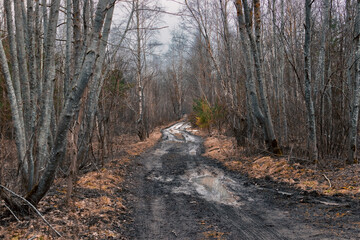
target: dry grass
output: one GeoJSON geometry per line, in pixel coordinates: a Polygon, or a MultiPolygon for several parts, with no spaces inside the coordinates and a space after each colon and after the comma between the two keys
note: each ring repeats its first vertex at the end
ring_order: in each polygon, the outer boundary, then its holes
{"type": "MultiPolygon", "coordinates": [[[[122,195],[122,184],[127,173],[125,166],[129,164],[133,156],[139,155],[156,144],[161,137],[160,127],[153,131],[148,139],[142,142],[138,142],[136,136],[124,135],[116,139],[116,151],[122,151],[119,157],[113,158],[100,169],[96,171],[87,173],[79,177],[75,185],[73,195],[69,203],[65,202],[67,192],[66,179],[60,178],[56,179],[55,183],[48,195],[41,201],[38,207],[53,227],[63,235],[62,239],[123,239],[121,232],[123,228],[124,221],[122,216],[127,211],[122,195]]],[[[14,218],[10,216],[4,221],[0,220],[0,238],[15,240],[22,239],[39,239],[37,240],[57,239],[52,232],[38,217],[34,216],[22,218],[20,222],[10,221],[14,218]]],[[[6,211],[2,203],[0,205],[0,211],[6,211]]]]}
{"type": "Polygon", "coordinates": [[[237,149],[235,141],[233,138],[220,135],[206,138],[204,143],[206,150],[204,156],[219,160],[227,167],[232,170],[244,173],[253,178],[262,178],[269,177],[273,180],[288,183],[298,188],[309,191],[317,191],[325,195],[344,194],[360,198],[360,164],[348,166],[345,168],[337,168],[333,170],[321,170],[317,169],[313,166],[304,166],[297,163],[291,163],[285,158],[276,158],[268,156],[260,155],[248,157],[239,155],[241,149],[237,149]]]}

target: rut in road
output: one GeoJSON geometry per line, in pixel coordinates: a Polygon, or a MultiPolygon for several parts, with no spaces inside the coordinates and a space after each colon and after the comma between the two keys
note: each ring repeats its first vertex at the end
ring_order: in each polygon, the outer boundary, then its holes
{"type": "Polygon", "coordinates": [[[132,176],[132,197],[134,221],[133,229],[129,234],[129,238],[134,239],[323,239],[324,235],[303,223],[295,222],[290,213],[267,204],[265,193],[255,186],[247,182],[246,178],[227,171],[215,161],[201,156],[202,150],[202,139],[189,133],[190,124],[181,122],[163,130],[163,138],[156,147],[139,158],[132,176]]]}

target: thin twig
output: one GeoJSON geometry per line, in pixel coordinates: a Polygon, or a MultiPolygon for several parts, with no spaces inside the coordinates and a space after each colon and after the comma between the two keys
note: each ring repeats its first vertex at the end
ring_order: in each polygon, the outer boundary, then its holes
{"type": "Polygon", "coordinates": [[[330,180],[324,173],[323,175],[328,182],[329,183],[329,187],[332,188],[332,185],[330,180]]]}
{"type": "Polygon", "coordinates": [[[24,201],[27,204],[35,211],[48,226],[60,237],[62,237],[62,236],[57,230],[53,228],[49,222],[44,218],[34,205],[27,200],[23,197],[17,194],[4,186],[0,184],[0,187],[5,190],[17,197],[24,201]]]}
{"type": "Polygon", "coordinates": [[[4,203],[5,206],[10,212],[19,223],[21,221],[19,219],[11,209],[10,207],[5,204],[4,203]]]}

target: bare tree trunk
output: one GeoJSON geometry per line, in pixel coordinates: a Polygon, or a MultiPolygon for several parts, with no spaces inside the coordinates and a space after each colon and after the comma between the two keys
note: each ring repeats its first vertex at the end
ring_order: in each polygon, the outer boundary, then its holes
{"type": "Polygon", "coordinates": [[[244,56],[245,65],[246,73],[246,88],[249,92],[249,96],[251,104],[251,109],[254,115],[259,122],[262,127],[265,128],[265,119],[259,104],[256,88],[256,85],[254,81],[250,58],[251,60],[251,56],[247,39],[246,38],[246,24],[244,20],[244,17],[241,0],[237,0],[235,3],[236,5],[240,36],[241,40],[242,49],[244,56]]]}
{"type": "MultiPolygon", "coordinates": [[[[352,105],[350,122],[349,139],[349,144],[348,157],[347,159],[348,163],[356,163],[357,161],[356,157],[357,151],[357,136],[359,111],[360,97],[360,61],[358,60],[356,62],[356,69],[357,73],[355,81],[356,81],[356,85],[354,91],[354,95],[352,105]]],[[[360,38],[359,33],[360,35],[359,27],[360,29],[360,0],[357,0],[357,13],[355,25],[356,47],[356,59],[360,58],[360,38]]]]}
{"type": "Polygon", "coordinates": [[[103,69],[103,65],[105,58],[106,48],[109,35],[113,15],[114,7],[109,9],[109,10],[106,16],[102,34],[103,38],[99,48],[99,57],[96,62],[94,75],[89,84],[90,93],[89,93],[86,105],[86,111],[82,122],[83,126],[80,130],[77,142],[78,146],[77,163],[79,164],[83,163],[88,154],[89,146],[91,139],[94,126],[96,112],[97,112],[100,93],[104,82],[103,69]]]}
{"type": "Polygon", "coordinates": [[[70,85],[72,81],[71,80],[71,66],[72,60],[71,62],[72,44],[72,37],[73,33],[72,28],[72,10],[71,12],[72,6],[72,2],[71,0],[67,0],[66,2],[67,6],[66,19],[66,46],[65,67],[64,88],[64,99],[65,99],[69,91],[70,85]]]}
{"type": "Polygon", "coordinates": [[[109,0],[107,1],[99,1],[97,6],[96,15],[94,23],[94,26],[91,37],[91,44],[88,48],[79,77],[74,84],[71,91],[68,96],[60,117],[59,122],[54,140],[54,144],[48,161],[45,169],[38,183],[27,196],[27,199],[36,205],[43,197],[52,185],[59,162],[63,159],[66,146],[66,141],[65,141],[74,113],[74,109],[78,104],[93,72],[94,66],[99,53],[99,45],[101,41],[101,30],[103,26],[105,16],[110,6],[115,3],[115,0],[109,0]]]}
{"type": "Polygon", "coordinates": [[[21,112],[18,105],[15,91],[13,85],[7,60],[3,46],[0,39],[0,62],[5,79],[11,108],[12,114],[12,118],[15,131],[15,140],[17,148],[18,154],[18,159],[22,181],[26,183],[28,179],[29,174],[28,169],[28,164],[26,160],[26,142],[25,131],[23,126],[21,112]]]}
{"type": "Polygon", "coordinates": [[[329,24],[330,8],[330,0],[323,0],[322,3],[323,20],[322,23],[320,41],[320,49],[318,59],[318,64],[316,72],[315,80],[315,84],[314,95],[315,99],[314,102],[316,102],[317,92],[319,91],[323,91],[324,87],[325,69],[325,56],[326,40],[328,33],[329,24]]]}
{"type": "Polygon", "coordinates": [[[143,67],[142,60],[142,53],[141,48],[142,43],[140,33],[140,27],[141,29],[140,22],[140,9],[139,0],[136,0],[136,32],[137,40],[136,61],[136,65],[137,69],[136,76],[137,81],[138,103],[138,112],[137,121],[138,135],[141,141],[145,140],[146,136],[145,132],[144,119],[144,102],[143,89],[142,68],[143,67]]]}
{"type": "MultiPolygon", "coordinates": [[[[357,62],[356,61],[356,58],[354,61],[354,52],[353,50],[354,46],[354,41],[351,39],[347,39],[346,43],[347,47],[347,72],[346,70],[347,76],[347,82],[349,94],[349,99],[353,99],[353,94],[352,87],[354,86],[353,82],[352,73],[351,74],[353,67],[353,61],[357,62]]],[[[352,0],[346,0],[346,21],[347,31],[350,33],[352,31],[351,26],[351,22],[352,16],[351,14],[352,0]]],[[[349,101],[350,115],[350,119],[351,117],[351,104],[349,101]]]]}
{"type": "MultiPolygon", "coordinates": [[[[22,181],[27,190],[31,189],[33,184],[34,168],[34,164],[32,152],[31,136],[32,128],[32,122],[34,114],[32,111],[30,97],[30,86],[28,76],[28,70],[26,54],[26,42],[24,26],[25,21],[23,11],[24,11],[22,2],[16,1],[14,2],[15,16],[15,22],[16,26],[15,31],[15,36],[14,33],[13,18],[10,1],[5,0],[4,3],[7,19],[9,35],[10,51],[12,55],[12,64],[14,68],[12,81],[13,81],[14,92],[16,97],[17,111],[19,115],[18,122],[17,121],[18,127],[21,127],[21,131],[16,131],[15,134],[19,134],[17,142],[19,153],[19,167],[22,173],[22,181]]],[[[13,108],[12,113],[16,114],[13,108]]],[[[9,98],[11,95],[9,92],[9,98]]]]}
{"type": "Polygon", "coordinates": [[[310,159],[317,163],[318,157],[317,149],[316,128],[315,113],[314,108],[311,91],[311,53],[310,49],[311,37],[311,10],[312,0],[305,0],[305,32],[304,55],[304,59],[305,63],[304,67],[305,93],[305,99],[307,108],[308,116],[308,126],[309,130],[308,135],[309,133],[308,140],[308,150],[310,159]]]}
{"type": "Polygon", "coordinates": [[[31,132],[31,136],[28,137],[28,148],[29,170],[29,186],[30,184],[29,190],[34,185],[34,181],[36,181],[35,176],[35,167],[33,153],[34,143],[34,139],[32,136],[34,133],[35,122],[36,118],[36,110],[37,104],[36,104],[38,96],[37,95],[37,77],[36,70],[35,47],[35,37],[34,39],[35,33],[34,14],[34,10],[33,1],[27,0],[27,9],[28,7],[27,16],[27,47],[28,65],[30,90],[30,99],[29,108],[30,122],[28,123],[29,127],[29,132],[31,132]]]}
{"type": "Polygon", "coordinates": [[[324,134],[327,135],[324,131],[325,125],[325,100],[326,94],[325,92],[326,88],[324,80],[325,78],[325,62],[326,40],[328,33],[330,9],[330,4],[329,0],[323,0],[322,5],[323,19],[320,40],[320,49],[318,59],[318,64],[316,72],[314,90],[314,102],[319,103],[320,107],[319,115],[320,130],[320,134],[319,143],[323,148],[324,140],[324,134]],[[319,91],[320,99],[317,98],[319,91]]]}
{"type": "Polygon", "coordinates": [[[49,156],[49,149],[53,146],[49,146],[48,137],[49,139],[53,107],[53,96],[55,76],[56,76],[55,69],[55,43],[60,4],[60,0],[53,0],[51,4],[50,14],[48,26],[47,30],[47,34],[45,37],[45,53],[43,81],[44,83],[42,95],[40,126],[38,140],[38,162],[40,167],[44,167],[49,156]]]}
{"type": "MultiPolygon", "coordinates": [[[[41,50],[43,57],[41,65],[41,71],[38,86],[38,94],[41,99],[43,95],[44,81],[44,70],[45,64],[43,59],[45,58],[46,47],[47,45],[46,39],[48,28],[48,13],[47,0],[43,0],[41,1],[42,9],[42,14],[43,38],[42,43],[41,50]]],[[[39,105],[41,105],[41,101],[39,101],[39,105]]]]}
{"type": "Polygon", "coordinates": [[[230,99],[230,112],[233,116],[229,117],[233,119],[231,122],[232,126],[238,146],[239,146],[245,143],[245,137],[242,131],[243,127],[241,123],[241,110],[239,106],[238,99],[238,94],[239,96],[235,73],[235,69],[233,55],[233,51],[231,43],[231,36],[229,32],[229,15],[227,10],[227,6],[228,2],[220,0],[220,7],[222,19],[223,27],[224,31],[223,32],[223,38],[222,36],[224,46],[225,56],[225,76],[227,88],[229,93],[232,97],[230,99]]]}
{"type": "Polygon", "coordinates": [[[81,39],[82,31],[81,32],[80,6],[80,0],[73,0],[73,42],[74,40],[73,48],[74,46],[73,53],[74,57],[73,75],[73,79],[77,79],[81,66],[82,37],[81,39]]]}
{"type": "MultiPolygon", "coordinates": [[[[277,30],[277,15],[276,0],[272,0],[271,8],[272,16],[272,66],[271,64],[272,69],[273,83],[274,89],[275,95],[274,93],[275,113],[276,113],[275,120],[277,124],[275,124],[275,128],[279,130],[279,128],[282,129],[281,122],[281,113],[280,115],[281,104],[279,104],[280,86],[279,72],[278,65],[279,67],[278,60],[278,51],[277,30]]],[[[279,137],[280,143],[281,141],[283,136],[282,135],[282,131],[278,131],[279,137]]],[[[280,68],[282,67],[280,64],[280,68]]],[[[270,6],[270,1],[269,4],[270,6]]]]}
{"type": "Polygon", "coordinates": [[[267,97],[265,92],[262,72],[261,55],[261,46],[260,39],[261,25],[260,0],[254,0],[253,5],[254,3],[255,28],[255,40],[253,35],[251,26],[250,10],[248,6],[247,0],[243,0],[244,16],[245,16],[246,28],[250,42],[250,45],[255,66],[255,72],[258,83],[261,104],[264,112],[264,118],[265,138],[268,146],[270,150],[277,154],[283,154],[279,147],[278,142],[276,138],[269,109],[267,97]]]}
{"type": "MultiPolygon", "coordinates": [[[[282,123],[283,135],[282,134],[283,139],[282,144],[286,143],[288,140],[288,129],[287,124],[286,105],[286,101],[285,103],[286,95],[286,91],[284,79],[285,69],[285,49],[284,44],[280,44],[279,52],[280,58],[280,66],[279,83],[281,108],[282,123]]],[[[284,13],[284,0],[281,0],[281,13],[280,34],[280,38],[284,37],[285,30],[284,13]]]]}
{"type": "MultiPolygon", "coordinates": [[[[35,7],[35,16],[34,14],[35,25],[34,35],[35,41],[35,62],[36,76],[37,82],[35,83],[36,87],[36,95],[37,97],[36,102],[36,106],[38,105],[40,96],[41,96],[41,88],[40,90],[42,75],[42,57],[41,59],[42,51],[42,45],[41,34],[42,36],[41,27],[40,6],[40,1],[37,1],[35,7]]],[[[36,126],[36,121],[35,124],[36,126]]],[[[36,177],[36,172],[35,175],[36,177]]]]}
{"type": "Polygon", "coordinates": [[[28,77],[28,69],[26,53],[25,41],[25,37],[24,22],[24,18],[22,5],[20,0],[15,0],[14,3],[15,18],[16,30],[16,34],[17,54],[19,66],[19,70],[21,86],[22,98],[24,105],[24,121],[25,133],[28,140],[31,134],[30,132],[31,130],[31,117],[30,94],[30,85],[28,77]]]}
{"type": "Polygon", "coordinates": [[[23,107],[23,103],[22,99],[20,83],[19,68],[17,53],[16,41],[14,33],[14,27],[12,9],[10,2],[10,0],[4,0],[4,6],[6,14],[7,26],[9,43],[10,47],[11,58],[12,68],[12,78],[14,85],[14,89],[17,101],[19,111],[20,115],[21,127],[24,128],[23,115],[22,117],[23,107]]]}

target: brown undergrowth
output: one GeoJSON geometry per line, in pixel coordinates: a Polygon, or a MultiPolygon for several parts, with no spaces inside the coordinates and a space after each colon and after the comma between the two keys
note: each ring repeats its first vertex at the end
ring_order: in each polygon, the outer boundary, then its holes
{"type": "Polygon", "coordinates": [[[219,160],[228,168],[234,171],[242,172],[252,178],[262,178],[271,179],[278,182],[285,182],[297,188],[308,191],[316,191],[321,194],[328,195],[345,194],[360,199],[360,164],[348,166],[344,168],[322,169],[318,169],[311,165],[303,165],[291,161],[290,157],[273,157],[262,154],[253,155],[248,157],[241,153],[244,149],[236,148],[235,138],[219,135],[204,138],[205,152],[204,156],[219,160]]]}
{"type": "Polygon", "coordinates": [[[56,179],[55,184],[45,198],[39,203],[38,208],[43,215],[50,223],[54,228],[62,234],[62,238],[57,238],[54,233],[38,216],[34,214],[30,216],[20,217],[20,221],[16,221],[14,217],[6,209],[2,201],[0,204],[0,239],[9,239],[13,240],[24,239],[36,239],[40,240],[53,239],[123,239],[122,234],[123,229],[122,225],[126,222],[126,207],[123,200],[122,185],[126,171],[126,167],[135,156],[139,155],[156,144],[161,137],[160,128],[156,128],[147,140],[143,142],[138,142],[136,137],[130,136],[121,136],[116,139],[113,148],[115,155],[105,163],[102,168],[96,170],[79,176],[74,188],[73,194],[70,201],[66,203],[67,180],[63,178],[56,179]]]}

